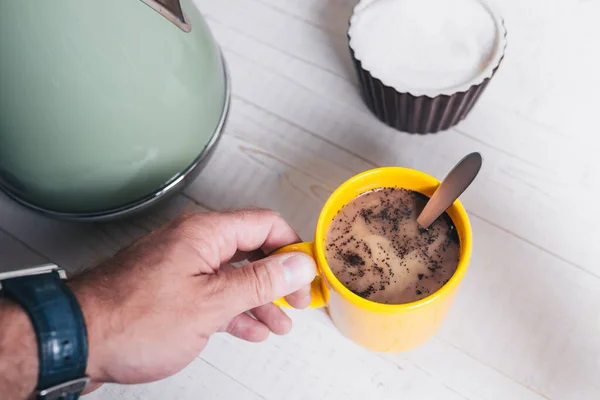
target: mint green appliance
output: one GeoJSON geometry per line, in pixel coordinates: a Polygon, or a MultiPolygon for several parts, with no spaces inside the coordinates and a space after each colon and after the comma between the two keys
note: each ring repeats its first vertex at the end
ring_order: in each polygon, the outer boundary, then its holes
{"type": "Polygon", "coordinates": [[[144,209],[175,193],[196,176],[209,159],[222,132],[228,109],[230,93],[227,73],[221,53],[205,21],[191,0],[8,0],[0,2],[0,188],[12,198],[33,209],[54,217],[78,220],[99,220],[125,216],[144,209]]]}

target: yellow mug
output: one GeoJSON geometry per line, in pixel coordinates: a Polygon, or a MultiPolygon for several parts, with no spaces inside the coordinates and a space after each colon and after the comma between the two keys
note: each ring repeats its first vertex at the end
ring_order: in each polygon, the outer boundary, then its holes
{"type": "MultiPolygon", "coordinates": [[[[357,295],[344,286],[335,276],[328,265],[325,254],[325,244],[326,236],[333,218],[342,207],[361,194],[374,189],[388,187],[400,187],[431,196],[439,185],[439,180],[420,171],[398,167],[383,167],[366,171],[351,178],[334,191],[325,204],[320,214],[315,231],[315,241],[290,245],[279,249],[275,253],[298,251],[308,254],[315,259],[319,271],[311,286],[312,301],[309,307],[313,308],[326,306],[334,324],[342,334],[365,348],[380,352],[399,352],[409,350],[422,344],[437,332],[454,298],[469,265],[472,249],[472,233],[470,224],[466,211],[458,199],[447,211],[456,227],[460,242],[459,264],[454,274],[448,282],[436,292],[418,301],[404,304],[384,304],[371,301],[357,295]]],[[[290,307],[284,299],[279,299],[274,303],[283,307],[290,307]]]]}

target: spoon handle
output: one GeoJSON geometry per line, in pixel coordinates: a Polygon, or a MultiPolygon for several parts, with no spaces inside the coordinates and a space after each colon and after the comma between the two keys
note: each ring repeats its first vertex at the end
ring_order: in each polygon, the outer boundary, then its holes
{"type": "Polygon", "coordinates": [[[482,158],[479,153],[475,152],[467,155],[452,169],[428,201],[423,210],[416,221],[424,228],[428,228],[441,214],[447,210],[472,182],[477,175],[482,165],[482,158]]]}

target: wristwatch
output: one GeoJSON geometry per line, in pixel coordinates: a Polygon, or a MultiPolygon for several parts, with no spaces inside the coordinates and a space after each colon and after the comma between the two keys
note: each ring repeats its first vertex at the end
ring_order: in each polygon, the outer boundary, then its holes
{"type": "Polygon", "coordinates": [[[65,282],[67,273],[52,263],[27,269],[0,273],[0,294],[16,302],[25,310],[31,321],[37,337],[39,360],[38,384],[32,398],[37,399],[51,400],[55,399],[76,400],[89,383],[89,378],[85,376],[88,353],[87,333],[82,312],[75,297],[65,282]]]}

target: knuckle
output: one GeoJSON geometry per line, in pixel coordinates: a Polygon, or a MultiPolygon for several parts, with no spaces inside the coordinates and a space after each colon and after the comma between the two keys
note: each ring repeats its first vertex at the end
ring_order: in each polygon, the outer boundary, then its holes
{"type": "Polygon", "coordinates": [[[180,214],[176,217],[173,220],[170,224],[170,227],[174,229],[178,228],[185,224],[190,220],[196,218],[198,213],[194,212],[186,212],[181,214],[180,214]]]}
{"type": "Polygon", "coordinates": [[[196,274],[213,272],[219,265],[218,252],[214,242],[209,238],[213,237],[207,231],[207,227],[203,227],[182,225],[179,229],[172,231],[161,238],[161,242],[157,245],[164,256],[170,260],[173,265],[178,265],[183,261],[187,264],[194,264],[197,268],[196,274]]]}
{"type": "Polygon", "coordinates": [[[235,336],[237,336],[238,335],[240,330],[239,323],[239,318],[233,318],[229,323],[226,329],[227,332],[235,336]]]}
{"type": "Polygon", "coordinates": [[[280,218],[281,214],[278,212],[274,210],[265,208],[258,208],[254,210],[258,215],[267,218],[280,218]]]}
{"type": "MultiPolygon", "coordinates": [[[[230,308],[235,286],[228,277],[219,272],[215,274],[202,276],[203,283],[200,296],[198,296],[198,308],[202,310],[205,314],[207,309],[218,315],[227,314],[230,308]]],[[[229,316],[233,317],[239,313],[238,310],[234,310],[237,312],[229,316]]]]}
{"type": "Polygon", "coordinates": [[[249,288],[254,292],[250,294],[254,299],[256,304],[260,305],[265,304],[271,301],[272,293],[274,292],[275,284],[269,264],[269,262],[258,262],[256,263],[250,264],[242,268],[245,275],[246,280],[253,283],[249,288]]]}
{"type": "Polygon", "coordinates": [[[181,214],[174,219],[173,224],[173,228],[187,228],[191,226],[203,225],[206,219],[209,219],[212,213],[208,212],[209,213],[203,212],[188,212],[181,214]]]}
{"type": "Polygon", "coordinates": [[[221,272],[216,274],[203,277],[209,282],[204,286],[206,289],[206,299],[209,301],[220,298],[222,294],[227,292],[228,285],[226,279],[222,279],[221,272]]]}
{"type": "Polygon", "coordinates": [[[161,251],[166,258],[174,265],[178,265],[181,260],[195,259],[195,252],[198,251],[188,244],[187,241],[183,240],[179,237],[168,237],[164,239],[163,245],[161,251]]]}
{"type": "Polygon", "coordinates": [[[186,213],[178,216],[166,227],[168,233],[174,236],[179,237],[186,237],[192,235],[199,230],[202,230],[205,223],[200,213],[186,213]]]}
{"type": "Polygon", "coordinates": [[[228,211],[229,214],[238,219],[243,220],[249,216],[266,217],[276,217],[281,215],[279,213],[271,209],[257,207],[255,208],[248,208],[232,210],[228,211]]]}

